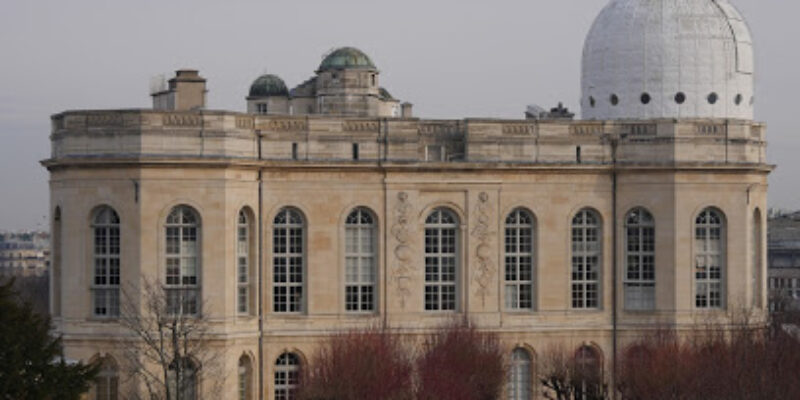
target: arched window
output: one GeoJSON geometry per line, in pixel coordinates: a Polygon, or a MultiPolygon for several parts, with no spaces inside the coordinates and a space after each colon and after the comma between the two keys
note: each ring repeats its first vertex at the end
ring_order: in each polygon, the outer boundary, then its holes
{"type": "Polygon", "coordinates": [[[707,208],[698,215],[695,222],[695,306],[702,309],[717,308],[723,308],[723,277],[725,266],[724,253],[725,243],[725,226],[722,214],[717,209],[707,208]]]}
{"type": "Polygon", "coordinates": [[[508,310],[524,310],[533,308],[534,262],[534,219],[530,213],[522,209],[516,209],[509,214],[505,222],[505,305],[508,310]]]}
{"type": "Polygon", "coordinates": [[[169,367],[168,379],[169,389],[173,395],[172,397],[176,398],[179,392],[181,400],[197,400],[197,380],[198,367],[191,359],[185,358],[180,361],[176,360],[171,363],[169,367]]]}
{"type": "Polygon", "coordinates": [[[119,395],[119,381],[118,368],[116,362],[110,357],[106,357],[101,360],[101,366],[97,376],[95,379],[95,383],[91,395],[93,400],[117,400],[119,395]]]}
{"type": "Polygon", "coordinates": [[[252,269],[251,264],[251,242],[252,238],[251,219],[244,208],[239,213],[237,219],[236,254],[237,296],[236,294],[237,313],[240,315],[250,315],[251,303],[251,287],[252,283],[251,274],[252,269]]]}
{"type": "Polygon", "coordinates": [[[110,207],[104,206],[97,209],[93,215],[91,227],[93,234],[93,278],[91,286],[93,305],[93,316],[98,317],[112,318],[119,316],[120,281],[120,220],[118,214],[110,207]]]}
{"type": "Polygon", "coordinates": [[[281,313],[298,313],[303,311],[304,295],[304,277],[305,261],[304,230],[305,224],[302,215],[296,210],[285,208],[280,211],[275,218],[273,225],[273,311],[281,313]]]}
{"type": "Polygon", "coordinates": [[[635,208],[627,214],[625,221],[626,237],[626,251],[625,258],[626,272],[624,276],[624,297],[626,310],[655,310],[655,222],[650,212],[642,208],[635,208]]]}
{"type": "Polygon", "coordinates": [[[599,216],[595,211],[588,209],[583,209],[576,214],[572,221],[572,251],[571,288],[572,308],[579,309],[599,308],[599,296],[600,266],[602,253],[601,234],[601,225],[599,216]]]}
{"type": "Polygon", "coordinates": [[[457,278],[459,266],[458,247],[458,233],[459,225],[458,220],[453,212],[445,208],[436,208],[427,218],[425,224],[425,289],[424,300],[425,310],[433,311],[438,310],[456,310],[457,288],[457,278]]]}
{"type": "Polygon", "coordinates": [[[596,349],[588,345],[584,345],[578,349],[575,355],[575,368],[576,380],[581,383],[578,389],[582,392],[577,394],[576,399],[591,399],[602,398],[601,394],[602,386],[602,367],[600,355],[596,349]]]}
{"type": "Polygon", "coordinates": [[[276,361],[275,365],[274,380],[275,400],[294,400],[295,396],[295,392],[298,385],[300,374],[300,366],[299,357],[293,353],[282,353],[276,361]]]}
{"type": "Polygon", "coordinates": [[[517,348],[512,352],[507,387],[508,392],[507,397],[508,400],[530,400],[533,394],[532,385],[532,360],[529,352],[521,348],[517,348]]]}
{"type": "Polygon", "coordinates": [[[345,306],[347,311],[356,312],[370,312],[375,310],[375,300],[377,273],[377,244],[376,225],[372,214],[364,208],[357,208],[348,215],[345,225],[345,276],[346,280],[345,287],[345,306]]]}
{"type": "Polygon", "coordinates": [[[760,209],[756,209],[754,212],[753,217],[752,247],[751,252],[753,258],[752,265],[752,308],[758,309],[762,308],[762,261],[763,257],[762,248],[762,219],[760,209]]]}
{"type": "Polygon", "coordinates": [[[165,228],[166,246],[166,280],[167,312],[173,315],[199,315],[201,286],[200,277],[200,237],[201,231],[199,217],[195,210],[187,206],[176,206],[167,217],[165,228]]]}
{"type": "Polygon", "coordinates": [[[252,400],[254,391],[253,388],[253,370],[251,361],[249,357],[244,355],[239,358],[238,375],[238,400],[252,400]]]}

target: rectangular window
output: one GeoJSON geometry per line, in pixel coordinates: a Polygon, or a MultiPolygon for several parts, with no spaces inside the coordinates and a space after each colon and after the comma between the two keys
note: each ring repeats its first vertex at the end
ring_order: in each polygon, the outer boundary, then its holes
{"type": "Polygon", "coordinates": [[[357,143],[353,143],[352,146],[352,159],[355,160],[359,160],[359,144],[357,143]]]}
{"type": "Polygon", "coordinates": [[[298,144],[296,143],[292,143],[291,154],[292,161],[293,160],[298,160],[298,144]]]}
{"type": "Polygon", "coordinates": [[[601,250],[599,217],[591,210],[582,210],[574,218],[572,224],[572,252],[571,287],[572,309],[595,309],[599,307],[599,278],[601,250]]]}
{"type": "Polygon", "coordinates": [[[626,219],[626,251],[625,255],[626,269],[623,279],[625,292],[624,297],[626,310],[655,310],[655,225],[651,214],[643,209],[635,209],[629,213],[626,219]]]}
{"type": "Polygon", "coordinates": [[[426,161],[433,162],[441,162],[445,160],[444,148],[439,145],[429,145],[425,147],[425,153],[426,161]]]}
{"type": "Polygon", "coordinates": [[[273,229],[273,311],[279,313],[299,313],[303,311],[304,293],[304,236],[302,219],[297,211],[284,209],[278,215],[275,219],[273,229]]]}
{"type": "Polygon", "coordinates": [[[94,275],[91,287],[93,307],[93,313],[94,317],[114,318],[119,316],[120,265],[120,235],[119,218],[114,210],[105,206],[97,212],[93,223],[94,245],[94,275]]]}
{"type": "Polygon", "coordinates": [[[505,308],[509,310],[529,310],[533,308],[533,219],[526,211],[516,210],[506,219],[505,234],[505,308]]]}
{"type": "Polygon", "coordinates": [[[250,237],[249,220],[244,212],[245,211],[241,211],[237,223],[236,269],[237,279],[237,312],[241,315],[245,315],[249,314],[249,306],[250,300],[249,296],[250,280],[249,278],[250,268],[249,262],[250,258],[250,237]]]}
{"type": "Polygon", "coordinates": [[[458,226],[455,222],[455,218],[446,211],[436,209],[426,222],[425,235],[425,282],[424,303],[426,311],[455,311],[457,303],[457,272],[458,268],[457,243],[458,226]]]}

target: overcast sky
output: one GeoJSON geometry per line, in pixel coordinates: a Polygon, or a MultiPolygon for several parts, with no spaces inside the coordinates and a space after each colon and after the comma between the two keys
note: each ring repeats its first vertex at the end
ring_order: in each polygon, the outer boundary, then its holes
{"type": "MultiPolygon", "coordinates": [[[[264,71],[280,75],[291,88],[312,76],[324,53],[333,48],[348,45],[364,49],[381,71],[381,82],[395,97],[414,103],[416,116],[440,118],[488,117],[520,118],[527,104],[551,106],[562,100],[569,108],[579,111],[580,58],[584,37],[596,15],[608,0],[285,0],[238,1],[180,0],[92,1],[84,0],[2,0],[0,7],[0,225],[0,231],[45,227],[48,208],[47,172],[38,163],[49,156],[50,115],[67,109],[150,108],[148,92],[150,77],[184,67],[198,68],[209,83],[209,108],[244,111],[248,85],[264,71]]],[[[800,3],[783,0],[732,0],[746,16],[755,37],[757,60],[756,118],[768,123],[769,161],[780,166],[770,179],[770,206],[800,209],[800,191],[795,173],[800,167],[800,139],[791,122],[800,120],[796,109],[800,92],[800,56],[798,49],[800,3]]]]}

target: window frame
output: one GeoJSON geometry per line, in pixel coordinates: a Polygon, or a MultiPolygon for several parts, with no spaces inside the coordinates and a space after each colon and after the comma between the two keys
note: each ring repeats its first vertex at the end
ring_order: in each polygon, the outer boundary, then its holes
{"type": "Polygon", "coordinates": [[[509,212],[504,221],[503,246],[503,306],[505,311],[517,312],[535,311],[537,303],[537,245],[537,222],[533,213],[523,207],[518,207],[509,212]],[[523,264],[521,259],[526,257],[530,259],[528,267],[529,279],[521,279],[523,264]],[[522,306],[522,294],[521,287],[528,286],[530,298],[528,306],[522,306]],[[522,238],[523,230],[528,230],[530,251],[522,251],[523,240],[522,238]],[[510,287],[516,288],[513,304],[509,306],[510,287]],[[517,279],[509,280],[509,266],[513,267],[513,275],[517,279]],[[509,251],[509,239],[513,239],[515,251],[509,251]],[[529,222],[525,223],[519,218],[524,217],[528,218],[529,222]],[[513,265],[509,264],[511,258],[515,258],[513,265]],[[513,236],[509,236],[510,231],[513,232],[513,236]]]}
{"type": "Polygon", "coordinates": [[[236,217],[235,248],[235,276],[236,286],[235,299],[236,315],[241,317],[252,316],[254,307],[253,295],[254,273],[254,232],[253,225],[254,219],[248,207],[242,207],[236,217]]]}
{"type": "Polygon", "coordinates": [[[165,248],[163,254],[163,259],[165,264],[164,273],[165,277],[164,288],[167,299],[167,311],[168,315],[198,316],[202,314],[202,224],[199,212],[193,207],[184,204],[175,206],[171,209],[164,222],[163,228],[165,248]],[[193,254],[185,253],[184,243],[192,242],[184,238],[193,236],[189,232],[194,228],[194,249],[193,254]],[[194,259],[194,276],[190,274],[184,274],[185,266],[183,260],[194,259]],[[170,259],[178,259],[177,275],[170,273],[170,259]],[[178,253],[170,252],[170,237],[176,237],[178,253]],[[173,215],[179,216],[178,222],[169,222],[173,215]],[[193,221],[185,222],[185,215],[191,216],[193,221]],[[171,234],[169,229],[177,229],[178,235],[171,234]],[[178,283],[170,283],[170,279],[178,278],[178,283]],[[179,301],[178,308],[170,302],[179,301]],[[183,283],[187,281],[191,281],[193,276],[194,283],[183,283]]]}
{"type": "Polygon", "coordinates": [[[425,312],[458,312],[460,308],[460,300],[461,290],[460,285],[461,273],[461,232],[460,219],[457,213],[448,207],[437,207],[430,212],[425,219],[423,241],[425,274],[423,296],[423,308],[425,312]],[[451,231],[453,240],[452,251],[443,251],[442,240],[445,236],[446,231],[451,231]],[[442,272],[443,260],[452,260],[453,270],[452,279],[444,279],[445,272],[442,272]],[[436,232],[436,248],[434,252],[429,252],[429,231],[436,232]],[[452,305],[446,297],[443,289],[452,287],[452,305]],[[429,263],[429,259],[438,261],[435,264],[436,272],[428,272],[434,265],[429,263]],[[441,222],[444,216],[451,218],[452,222],[441,222]],[[431,222],[433,217],[437,217],[435,222],[431,222]]]}
{"type": "Polygon", "coordinates": [[[274,369],[273,378],[273,394],[275,400],[294,400],[302,369],[302,363],[299,355],[293,352],[282,352],[273,364],[274,369]],[[282,374],[284,378],[279,378],[282,374]],[[281,383],[279,383],[279,379],[281,379],[281,383]]]}
{"type": "Polygon", "coordinates": [[[510,362],[506,384],[506,396],[507,400],[530,400],[533,398],[535,381],[534,376],[534,365],[532,353],[523,347],[517,347],[512,350],[510,357],[510,362]],[[524,359],[516,356],[521,354],[524,355],[524,359]]]}
{"type": "Polygon", "coordinates": [[[377,312],[378,306],[379,259],[378,222],[374,212],[365,207],[356,207],[349,212],[344,223],[344,247],[343,251],[344,281],[344,311],[349,314],[372,314],[377,312]],[[363,236],[366,232],[370,235],[369,239],[372,252],[363,251],[363,236]],[[355,281],[350,279],[349,263],[352,258],[356,261],[355,281]],[[356,307],[351,310],[350,293],[351,289],[355,289],[356,301],[352,304],[356,307]],[[350,252],[351,233],[357,235],[352,239],[357,248],[357,252],[350,252]],[[364,289],[370,289],[372,293],[367,293],[366,296],[371,297],[369,307],[364,308],[365,298],[365,293],[370,291],[364,289]],[[363,280],[367,269],[371,269],[369,275],[372,282],[363,280]],[[371,258],[371,264],[365,267],[364,261],[371,258]],[[363,217],[367,218],[370,222],[364,223],[363,217]],[[355,223],[351,222],[353,217],[357,218],[355,223]]]}
{"type": "Polygon", "coordinates": [[[277,213],[273,219],[271,241],[272,239],[272,310],[273,314],[296,315],[305,313],[307,309],[307,223],[304,214],[294,207],[284,207],[277,213]],[[300,268],[299,276],[300,282],[291,282],[292,273],[291,268],[293,260],[300,263],[295,266],[300,268]],[[279,230],[282,235],[283,247],[286,251],[278,253],[276,249],[277,237],[279,230]],[[300,253],[292,252],[292,238],[300,239],[300,253]],[[290,300],[292,288],[299,288],[300,298],[294,303],[290,300]],[[277,277],[281,271],[285,277],[283,282],[279,282],[277,277]],[[296,223],[291,222],[293,214],[300,222],[296,223]],[[282,261],[282,270],[278,271],[278,260],[282,261]],[[285,293],[278,295],[279,288],[285,288],[285,293]],[[278,222],[283,213],[286,222],[278,222]],[[285,304],[285,310],[279,310],[279,304],[285,304]],[[292,230],[299,230],[299,236],[296,231],[293,237],[292,230]],[[278,302],[279,295],[284,302],[278,302]],[[291,309],[293,304],[296,309],[291,309]]]}
{"type": "Polygon", "coordinates": [[[654,311],[656,307],[656,287],[657,283],[656,270],[656,222],[651,212],[643,207],[635,207],[625,214],[623,242],[623,263],[624,268],[622,272],[623,296],[623,303],[625,311],[654,311]],[[629,298],[632,294],[630,290],[635,287],[640,288],[638,304],[634,304],[629,298]],[[631,236],[637,239],[636,247],[632,249],[631,236]],[[637,274],[639,278],[629,278],[632,271],[637,274]],[[631,265],[632,257],[636,259],[636,268],[631,265]],[[652,279],[645,279],[649,271],[651,273],[652,279]],[[650,288],[649,293],[645,293],[645,288],[650,288]],[[651,298],[645,299],[646,294],[651,298]],[[635,230],[634,236],[631,231],[635,230]]]}
{"type": "Polygon", "coordinates": [[[255,392],[254,387],[254,379],[252,358],[245,354],[239,358],[237,374],[237,398],[240,400],[252,400],[255,392]]]}
{"type": "Polygon", "coordinates": [[[692,240],[693,255],[692,264],[692,291],[694,300],[693,309],[706,311],[723,310],[728,306],[726,300],[727,258],[727,222],[725,214],[719,209],[715,207],[706,207],[696,214],[692,225],[693,229],[692,240]],[[712,239],[713,229],[719,229],[718,248],[715,252],[709,249],[712,239]],[[715,279],[711,278],[713,274],[713,266],[708,263],[715,257],[719,257],[719,278],[715,279]],[[698,262],[702,256],[707,266],[704,279],[698,277],[700,268],[698,262]],[[705,236],[703,250],[699,245],[700,239],[698,234],[702,228],[705,236]],[[717,287],[718,303],[713,303],[713,288],[716,283],[717,287]],[[700,299],[701,287],[705,287],[706,299],[703,305],[700,299]],[[710,220],[712,216],[718,217],[718,224],[710,220]],[[701,222],[705,214],[707,222],[701,222]]]}
{"type": "Polygon", "coordinates": [[[594,209],[586,207],[575,213],[570,221],[570,278],[569,282],[570,300],[570,309],[577,310],[597,311],[602,309],[602,287],[604,247],[603,234],[603,221],[600,213],[594,209]],[[583,272],[584,279],[575,279],[576,273],[576,259],[580,257],[584,270],[592,256],[596,258],[595,269],[595,279],[586,279],[587,272],[583,272]],[[576,229],[581,232],[582,249],[576,249],[576,229]],[[595,285],[594,292],[594,305],[589,299],[588,295],[592,292],[586,285],[595,285]],[[588,238],[591,230],[594,230],[595,242],[590,242],[588,238]],[[586,221],[588,216],[593,216],[596,222],[591,224],[586,221]],[[580,293],[582,298],[576,299],[576,293],[580,293]],[[595,248],[591,249],[590,243],[595,243],[595,248]],[[576,285],[580,285],[580,289],[576,290],[576,285]]]}
{"type": "Polygon", "coordinates": [[[90,228],[92,240],[91,244],[92,276],[90,284],[92,318],[101,319],[115,319],[120,317],[120,295],[122,262],[121,251],[122,247],[121,236],[121,219],[115,209],[107,205],[103,205],[96,208],[91,214],[90,228]],[[98,253],[98,240],[102,240],[98,234],[102,237],[103,242],[101,246],[102,250],[98,253]],[[102,308],[105,312],[97,312],[101,309],[99,304],[101,297],[103,304],[102,308]],[[114,263],[116,263],[116,275],[114,271],[114,263]],[[97,273],[102,266],[102,274],[97,273]],[[116,238],[116,246],[114,246],[114,238],[116,238]],[[103,280],[103,283],[98,283],[98,280],[103,280]],[[99,261],[102,265],[98,265],[99,261]]]}
{"type": "Polygon", "coordinates": [[[119,385],[120,379],[118,366],[114,359],[110,356],[106,356],[97,360],[101,366],[99,371],[92,385],[89,397],[93,400],[117,400],[119,397],[119,385]],[[101,388],[105,388],[105,393],[101,393],[101,388]]]}

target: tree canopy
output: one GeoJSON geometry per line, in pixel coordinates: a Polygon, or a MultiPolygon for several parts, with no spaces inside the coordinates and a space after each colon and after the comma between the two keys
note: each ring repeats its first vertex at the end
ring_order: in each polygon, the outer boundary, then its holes
{"type": "Polygon", "coordinates": [[[52,326],[49,317],[35,313],[30,304],[21,300],[19,294],[13,290],[13,280],[0,285],[0,400],[16,400],[20,399],[67,400],[79,399],[80,395],[86,392],[98,371],[98,366],[79,363],[67,363],[63,357],[61,339],[52,335],[52,326]]]}

